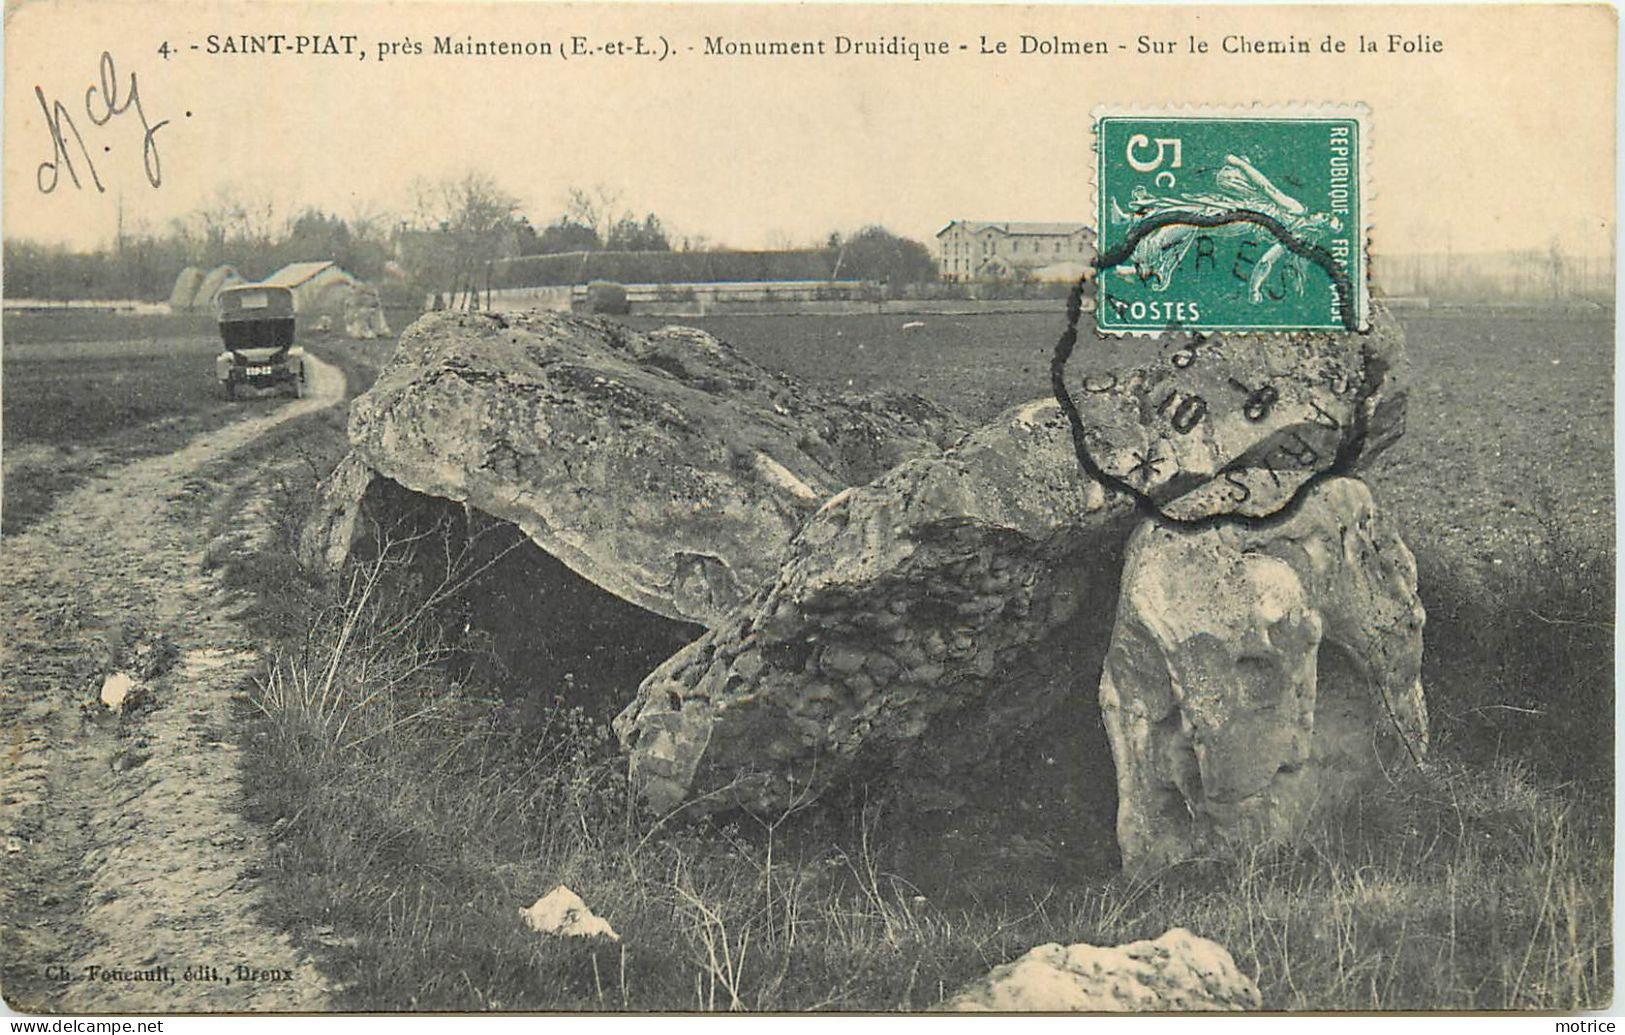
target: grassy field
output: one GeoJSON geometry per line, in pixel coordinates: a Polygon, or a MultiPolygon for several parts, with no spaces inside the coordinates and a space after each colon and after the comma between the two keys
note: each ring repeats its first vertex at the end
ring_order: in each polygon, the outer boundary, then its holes
{"type": "Polygon", "coordinates": [[[234,410],[220,399],[213,373],[219,343],[202,334],[95,341],[27,337],[11,328],[8,318],[4,359],[5,429],[8,443],[89,443],[111,434],[186,415],[202,416],[234,410]]]}
{"type": "MultiPolygon", "coordinates": [[[[1142,882],[1114,870],[1109,817],[1076,815],[1076,799],[1017,775],[1023,807],[924,822],[877,795],[769,819],[657,822],[634,809],[605,720],[545,697],[505,701],[489,688],[455,683],[436,663],[446,645],[385,586],[404,557],[386,554],[341,592],[323,588],[290,562],[292,540],[312,498],[312,474],[344,450],[336,413],[284,430],[242,462],[271,462],[273,542],[257,555],[212,557],[254,594],[255,627],[274,633],[273,658],[244,707],[245,798],[272,841],[272,917],[321,960],[341,987],[340,1008],[446,1010],[921,1010],[1038,942],[1147,938],[1176,923],[1224,943],[1261,986],[1267,1010],[1560,1009],[1601,1006],[1612,998],[1613,542],[1611,313],[1407,313],[1413,367],[1409,433],[1367,476],[1417,554],[1429,617],[1425,666],[1436,751],[1429,771],[1406,774],[1290,847],[1197,861],[1142,882]],[[618,928],[624,948],[553,944],[523,929],[516,911],[563,881],[618,928]]],[[[980,420],[1047,392],[1047,356],[1061,325],[1059,313],[970,317],[846,317],[693,319],[765,365],[832,388],[912,388],[980,420]]],[[[384,356],[384,348],[326,350],[362,388],[384,356]]],[[[90,442],[126,442],[153,426],[137,407],[90,442]]],[[[46,348],[23,363],[72,384],[81,369],[57,366],[46,348]]],[[[9,456],[14,406],[11,325],[7,324],[5,417],[9,456]]],[[[218,500],[215,519],[243,507],[218,500]]],[[[181,362],[158,348],[154,367],[181,362]]]]}
{"type": "Polygon", "coordinates": [[[0,535],[20,532],[46,513],[54,500],[109,464],[174,450],[196,434],[232,420],[240,411],[219,397],[214,378],[214,357],[218,350],[211,323],[199,317],[134,316],[106,313],[68,312],[6,314],[0,329],[5,344],[0,359],[0,433],[4,436],[3,504],[0,508],[0,535]]]}
{"type": "Polygon", "coordinates": [[[989,420],[1005,408],[1049,394],[1049,364],[1054,345],[1065,325],[1064,301],[1056,303],[1054,313],[1007,313],[985,316],[959,315],[881,315],[771,317],[633,318],[627,322],[646,329],[672,323],[700,327],[739,347],[750,358],[771,369],[787,372],[800,380],[839,390],[889,388],[918,392],[956,410],[976,422],[989,420]],[[913,322],[924,326],[902,329],[913,322]]]}

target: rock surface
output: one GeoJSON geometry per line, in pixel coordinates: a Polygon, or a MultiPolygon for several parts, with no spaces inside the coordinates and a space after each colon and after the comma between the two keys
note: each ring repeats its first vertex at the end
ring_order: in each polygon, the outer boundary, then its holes
{"type": "Polygon", "coordinates": [[[615,723],[637,786],[653,809],[741,807],[771,814],[856,775],[903,776],[952,805],[959,778],[1007,748],[1098,670],[1115,599],[1118,556],[1135,511],[1127,495],[1108,492],[1080,472],[1066,419],[1054,401],[1045,399],[1011,411],[944,455],[908,461],[870,483],[826,501],[797,537],[778,575],[708,632],[653,671],[615,723]]]}
{"type": "Polygon", "coordinates": [[[319,485],[315,504],[300,530],[299,553],[302,561],[316,570],[337,571],[349,556],[352,545],[361,533],[360,524],[365,498],[381,478],[353,452],[346,455],[319,485]]]}
{"type": "Polygon", "coordinates": [[[410,327],[374,387],[353,403],[349,432],[353,455],[330,482],[303,544],[307,557],[333,567],[349,553],[359,501],[378,475],[425,495],[455,501],[512,524],[575,572],[613,594],[664,617],[712,625],[755,587],[774,577],[786,544],[820,503],[849,485],[866,482],[908,457],[937,454],[964,433],[958,418],[922,398],[890,392],[863,397],[824,395],[765,371],[704,331],[674,326],[644,334],[609,321],[542,312],[505,315],[432,313],[410,327]]]}
{"type": "Polygon", "coordinates": [[[1318,807],[1343,799],[1385,766],[1420,761],[1427,748],[1427,717],[1420,676],[1424,612],[1416,593],[1415,561],[1391,525],[1377,511],[1363,482],[1338,477],[1312,486],[1294,511],[1275,522],[1251,528],[1228,524],[1194,530],[1150,520],[1136,530],[1127,547],[1117,620],[1100,687],[1101,708],[1116,764],[1119,791],[1118,836],[1126,870],[1143,871],[1200,853],[1222,842],[1291,837],[1318,807]]]}
{"type": "Polygon", "coordinates": [[[1173,1012],[1258,1010],[1262,1002],[1255,983],[1240,972],[1227,949],[1181,928],[1172,928],[1156,939],[1102,948],[1083,943],[1066,946],[1054,943],[1038,946],[1015,961],[998,967],[944,1004],[944,1009],[955,1011],[1035,1012],[1173,1012]]]}
{"type": "Polygon", "coordinates": [[[1403,332],[1387,310],[1374,306],[1369,333],[1213,334],[1169,333],[1158,339],[1128,339],[1076,353],[1069,361],[1065,385],[1077,410],[1087,455],[1105,476],[1142,495],[1171,520],[1193,521],[1220,515],[1263,517],[1279,511],[1309,480],[1334,469],[1346,473],[1387,447],[1402,434],[1407,393],[1401,373],[1404,354],[1403,332]]]}

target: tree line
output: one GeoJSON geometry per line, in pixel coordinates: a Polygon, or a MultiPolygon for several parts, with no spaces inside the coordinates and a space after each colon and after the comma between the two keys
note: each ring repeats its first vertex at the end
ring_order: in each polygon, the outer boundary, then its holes
{"type": "MultiPolygon", "coordinates": [[[[476,304],[480,291],[490,289],[492,265],[509,258],[573,252],[727,251],[702,234],[677,234],[653,211],[638,213],[608,187],[570,188],[560,212],[539,227],[521,210],[520,200],[485,173],[469,172],[459,176],[412,182],[408,209],[401,214],[363,208],[346,216],[309,206],[286,216],[267,198],[222,188],[211,200],[157,232],[145,226],[119,230],[112,245],[89,250],[8,238],[4,243],[3,274],[6,294],[13,298],[167,300],[178,272],[190,265],[206,270],[228,264],[248,279],[261,279],[291,261],[332,260],[365,281],[402,283],[417,293],[439,295],[447,305],[476,304]]],[[[834,232],[810,247],[834,250],[836,278],[882,280],[892,285],[936,280],[937,266],[925,245],[870,225],[849,234],[834,232]]]]}

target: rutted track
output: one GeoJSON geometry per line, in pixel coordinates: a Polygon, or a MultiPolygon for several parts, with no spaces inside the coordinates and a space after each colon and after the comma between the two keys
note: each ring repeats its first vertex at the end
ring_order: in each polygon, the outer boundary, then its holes
{"type": "MultiPolygon", "coordinates": [[[[237,750],[231,734],[231,701],[256,663],[251,633],[229,617],[239,604],[217,574],[204,571],[207,531],[182,505],[197,473],[283,423],[343,401],[346,380],[338,369],[307,356],[313,375],[310,396],[197,437],[180,450],[111,470],[62,499],[39,524],[0,543],[0,725],[0,962],[5,1000],[15,1010],[84,1013],[303,1011],[322,1009],[328,991],[317,966],[259,918],[257,877],[265,849],[260,831],[241,817],[237,750]],[[154,705],[121,718],[88,706],[131,628],[157,633],[179,650],[175,664],[152,681],[154,705]],[[246,980],[237,966],[261,972],[246,980]]],[[[243,468],[206,492],[253,484],[259,472],[243,468]]]]}

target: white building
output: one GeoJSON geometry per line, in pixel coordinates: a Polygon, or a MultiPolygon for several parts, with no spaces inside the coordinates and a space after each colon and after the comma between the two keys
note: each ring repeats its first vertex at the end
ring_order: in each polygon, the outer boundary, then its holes
{"type": "Polygon", "coordinates": [[[1076,281],[1094,259],[1094,232],[1083,223],[1023,222],[995,222],[954,220],[937,233],[939,272],[944,281],[1003,279],[1026,275],[1038,280],[1076,281]]]}

